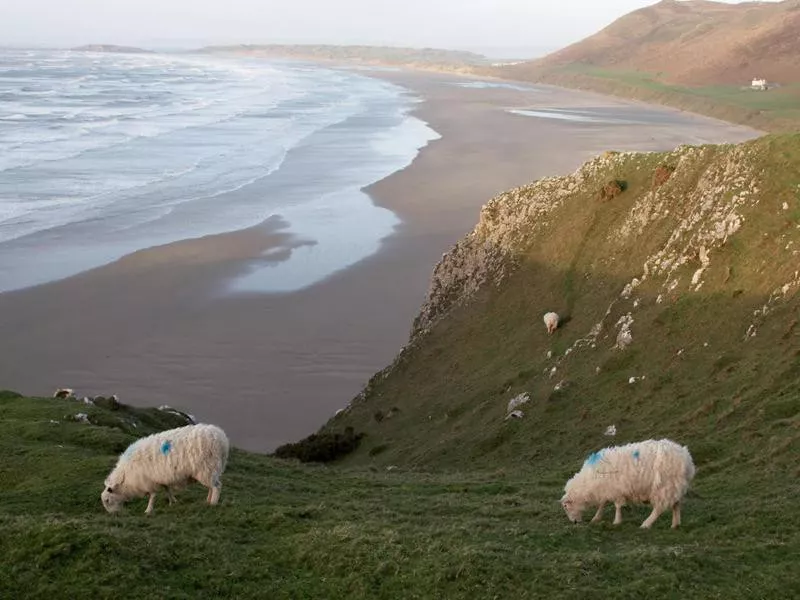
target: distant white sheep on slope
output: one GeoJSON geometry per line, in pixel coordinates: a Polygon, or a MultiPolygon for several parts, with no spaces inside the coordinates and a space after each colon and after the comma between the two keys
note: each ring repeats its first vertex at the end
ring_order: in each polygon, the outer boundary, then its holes
{"type": "Polygon", "coordinates": [[[101,499],[107,511],[113,513],[119,511],[127,500],[149,495],[146,514],[152,513],[157,490],[166,489],[170,502],[174,501],[171,490],[182,488],[194,480],[208,488],[207,502],[212,505],[218,504],[221,488],[221,476],[225,469],[229,453],[229,441],[223,430],[213,425],[199,424],[181,427],[157,433],[143,438],[131,444],[119,458],[117,464],[106,480],[101,499]]]}
{"type": "Polygon", "coordinates": [[[592,522],[600,522],[605,503],[614,502],[616,509],[614,524],[620,524],[622,520],[621,510],[624,504],[650,502],[653,511],[642,524],[641,528],[649,528],[666,509],[673,508],[672,528],[677,528],[681,521],[680,504],[695,474],[695,468],[688,449],[670,440],[662,439],[639,442],[617,447],[606,448],[592,454],[586,459],[581,470],[567,482],[561,504],[572,522],[579,523],[586,506],[598,506],[592,522]]]}
{"type": "Polygon", "coordinates": [[[557,328],[559,323],[559,317],[557,313],[553,312],[548,312],[544,314],[543,318],[545,326],[546,326],[548,335],[552,334],[557,328]]]}

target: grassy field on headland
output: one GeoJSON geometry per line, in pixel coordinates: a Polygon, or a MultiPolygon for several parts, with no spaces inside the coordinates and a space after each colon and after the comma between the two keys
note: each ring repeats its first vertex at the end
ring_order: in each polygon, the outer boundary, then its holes
{"type": "MultiPolygon", "coordinates": [[[[800,519],[790,482],[766,478],[756,484],[745,475],[733,481],[719,475],[702,476],[686,504],[683,530],[672,531],[665,516],[648,533],[637,528],[647,509],[628,509],[623,526],[569,524],[557,503],[567,472],[564,464],[552,469],[497,469],[489,471],[419,471],[306,466],[234,450],[224,482],[221,504],[214,509],[204,505],[205,492],[199,485],[179,495],[179,504],[170,507],[162,496],[152,517],[144,516],[145,501],[132,502],[124,515],[106,515],[98,497],[119,450],[135,438],[114,412],[63,400],[27,398],[4,392],[0,397],[0,443],[2,452],[0,502],[0,598],[17,598],[401,598],[787,598],[800,594],[795,562],[800,549],[800,519]],[[85,411],[96,426],[64,419],[85,411]]],[[[141,433],[173,423],[159,422],[158,411],[147,410],[123,415],[141,433]]]]}

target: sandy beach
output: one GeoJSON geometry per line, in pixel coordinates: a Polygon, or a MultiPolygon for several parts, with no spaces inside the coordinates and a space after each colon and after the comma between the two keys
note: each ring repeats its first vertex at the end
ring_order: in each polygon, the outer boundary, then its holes
{"type": "Polygon", "coordinates": [[[466,87],[456,84],[475,80],[435,74],[380,71],[374,75],[406,87],[425,100],[414,112],[442,136],[422,150],[412,165],[367,189],[374,202],[395,212],[403,222],[374,255],[310,287],[288,294],[228,294],[225,287],[255,261],[286,261],[297,242],[278,218],[247,230],[142,250],[114,263],[58,282],[0,294],[0,386],[33,395],[50,395],[56,387],[73,387],[79,395],[118,394],[124,402],[145,406],[174,405],[225,428],[236,446],[264,452],[313,432],[339,408],[344,407],[373,373],[387,365],[407,338],[410,325],[426,293],[429,275],[442,253],[477,223],[479,207],[500,191],[546,176],[571,172],[586,159],[605,150],[667,150],[684,143],[739,142],[759,135],[753,130],[671,110],[550,87],[466,87]],[[610,119],[590,121],[512,114],[508,109],[598,111],[610,119]]]}

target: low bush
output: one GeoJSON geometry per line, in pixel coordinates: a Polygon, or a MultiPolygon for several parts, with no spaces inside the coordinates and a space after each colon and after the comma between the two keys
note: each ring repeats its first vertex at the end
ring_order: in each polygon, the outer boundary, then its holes
{"type": "Polygon", "coordinates": [[[670,165],[662,164],[657,167],[654,173],[653,180],[653,188],[656,189],[660,187],[666,183],[674,173],[676,169],[675,165],[670,165]]]}
{"type": "Polygon", "coordinates": [[[617,197],[624,192],[627,187],[627,183],[625,181],[617,180],[611,180],[604,185],[599,192],[600,201],[607,201],[617,197]]]}
{"type": "Polygon", "coordinates": [[[275,449],[274,456],[285,459],[290,458],[298,459],[302,462],[318,462],[323,463],[332,462],[354,451],[358,446],[364,434],[360,433],[355,433],[352,427],[347,427],[343,433],[329,433],[313,434],[297,442],[283,445],[275,449]]]}

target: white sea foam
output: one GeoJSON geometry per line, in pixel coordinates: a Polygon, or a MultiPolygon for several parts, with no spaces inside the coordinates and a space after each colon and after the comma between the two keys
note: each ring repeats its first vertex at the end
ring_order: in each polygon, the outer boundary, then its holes
{"type": "Polygon", "coordinates": [[[271,272],[265,281],[255,272],[234,287],[238,289],[285,290],[308,284],[372,253],[398,221],[392,213],[375,207],[360,189],[409,164],[420,147],[439,136],[423,123],[406,115],[413,99],[397,86],[345,71],[293,64],[163,55],[123,56],[61,52],[0,51],[0,73],[14,71],[14,78],[0,77],[0,117],[6,125],[0,128],[0,291],[37,284],[98,266],[145,247],[253,226],[276,214],[286,215],[296,232],[317,242],[271,272]]]}

